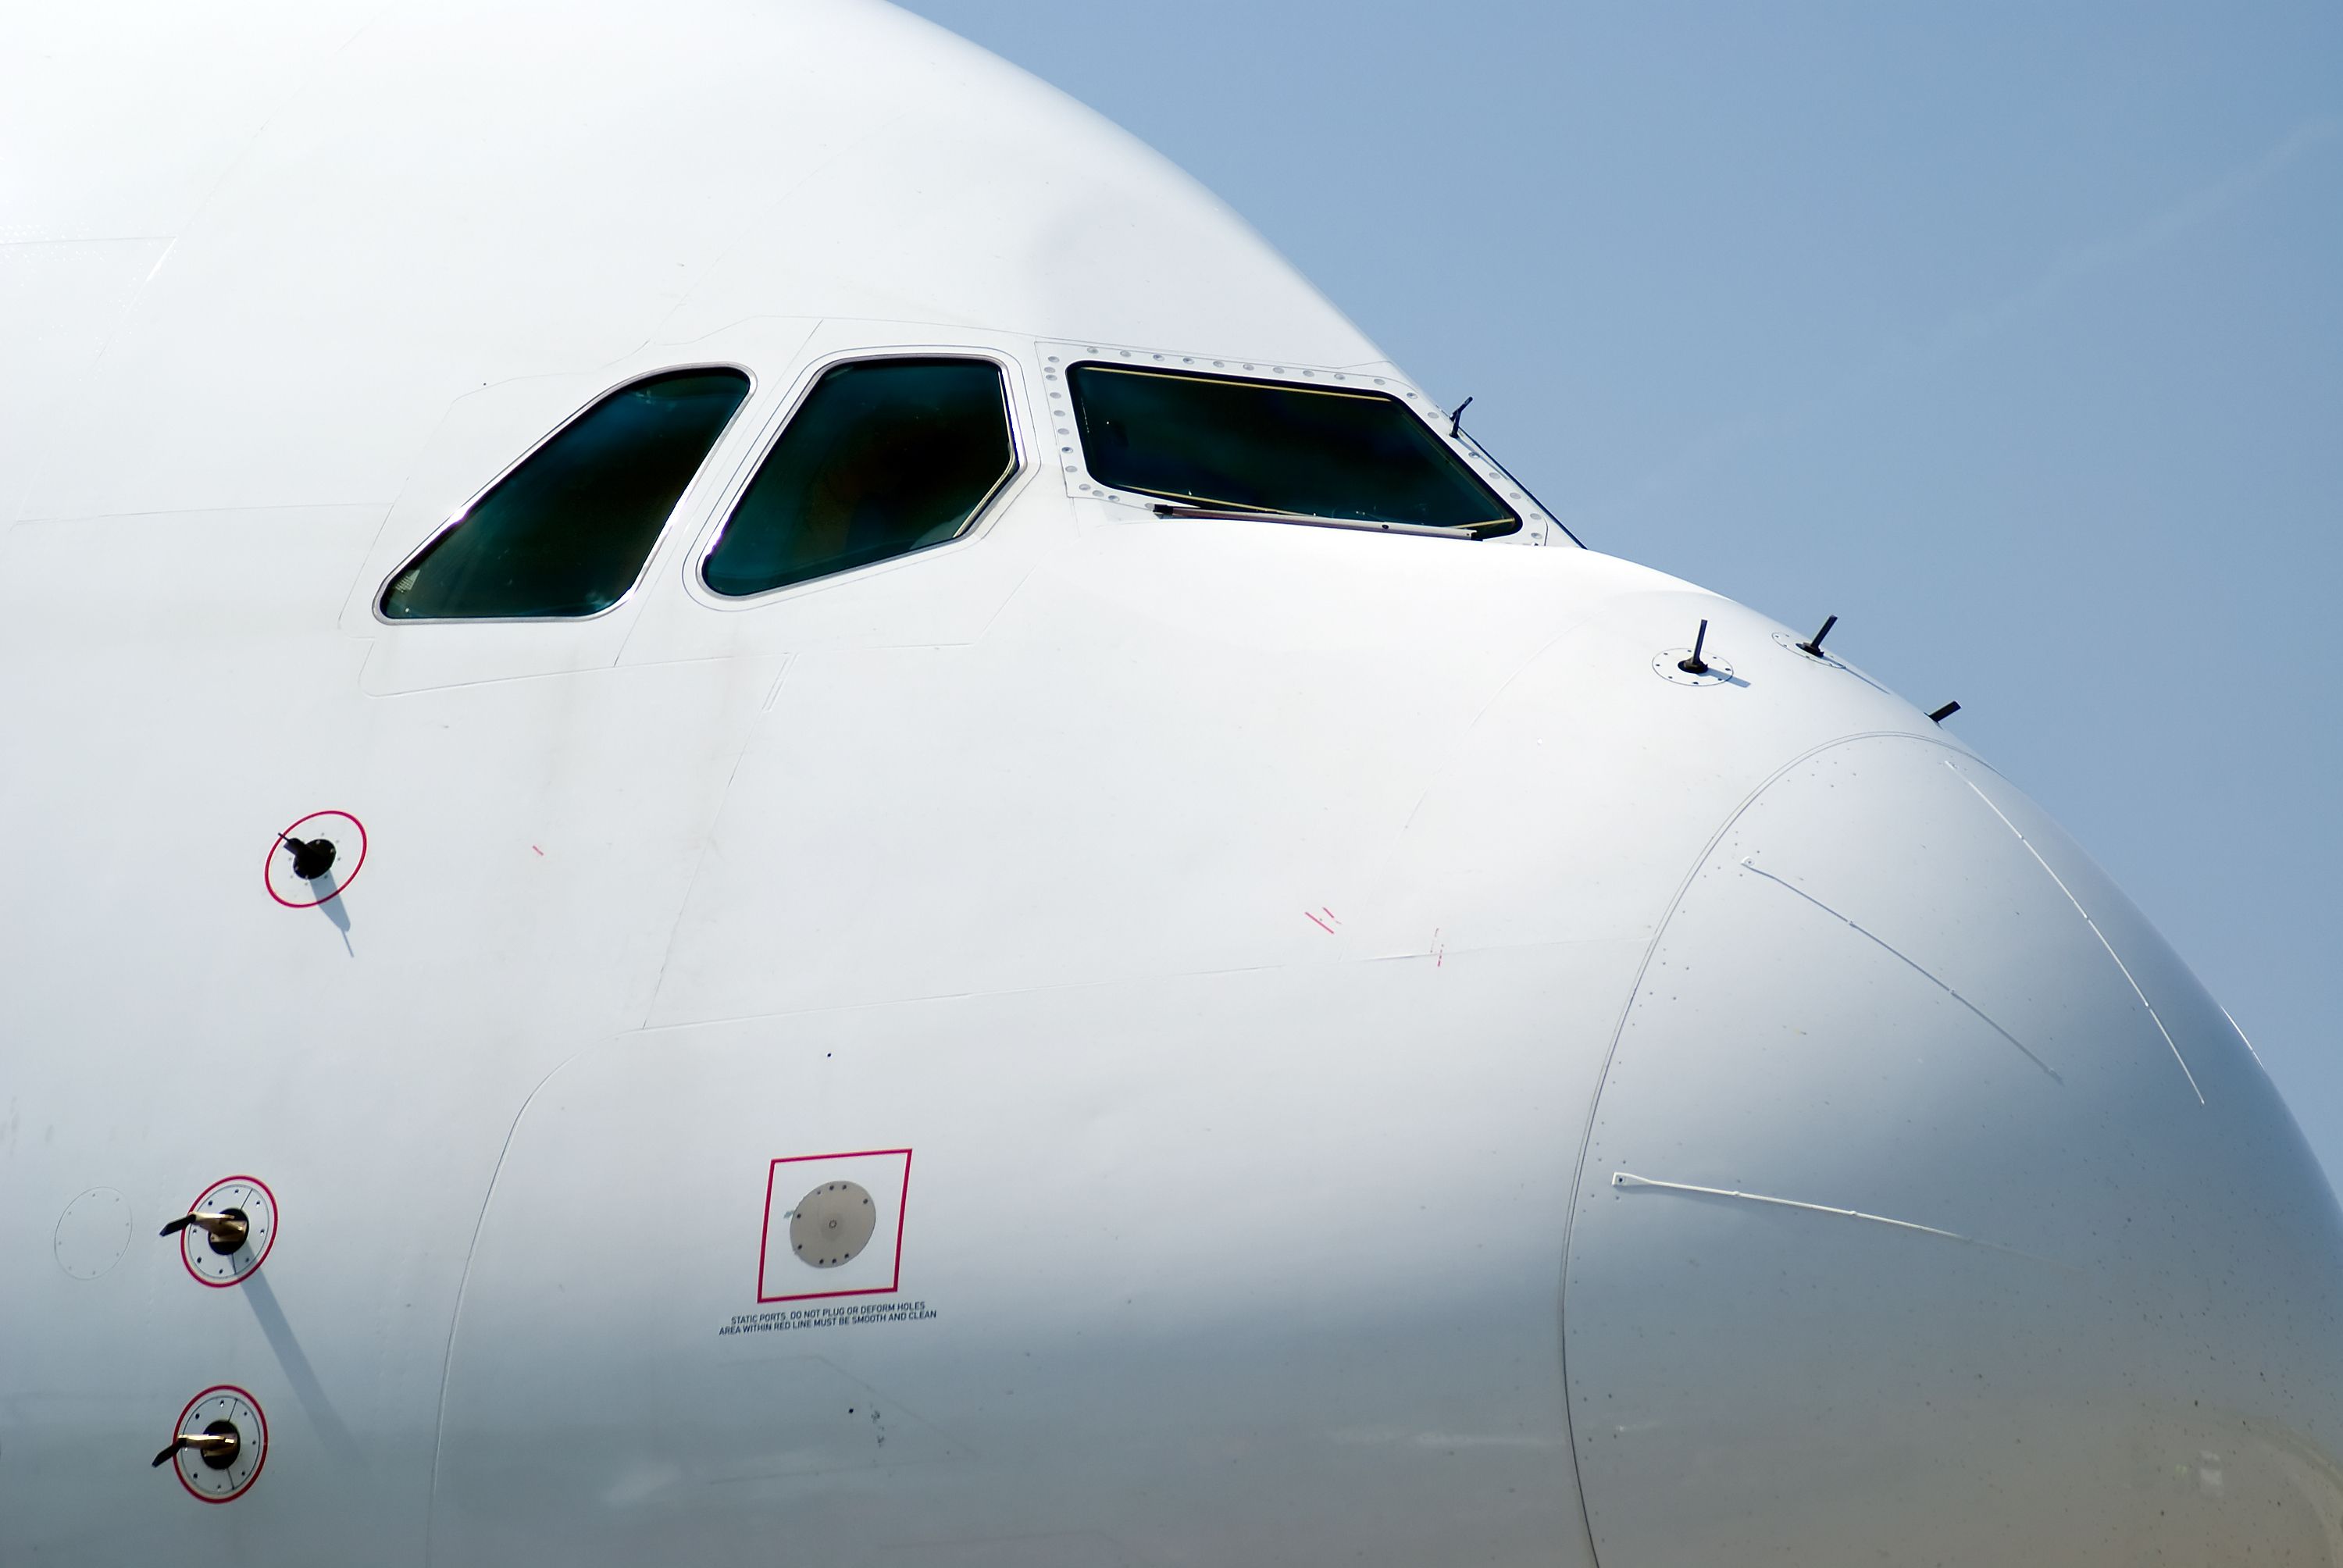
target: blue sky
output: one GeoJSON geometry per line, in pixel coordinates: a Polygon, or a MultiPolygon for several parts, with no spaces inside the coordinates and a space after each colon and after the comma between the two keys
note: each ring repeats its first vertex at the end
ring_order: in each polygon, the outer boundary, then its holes
{"type": "Polygon", "coordinates": [[[2343,444],[2343,8],[2333,5],[1706,5],[1396,4],[1380,0],[913,0],[911,6],[1081,97],[1159,148],[1232,203],[1436,396],[1476,398],[1467,422],[1594,546],[1673,571],[1798,626],[1841,615],[1833,645],[1926,707],[1956,697],[1959,731],[2075,832],[2171,939],[2250,1036],[2333,1176],[2343,1175],[2342,719],[2343,444]]]}

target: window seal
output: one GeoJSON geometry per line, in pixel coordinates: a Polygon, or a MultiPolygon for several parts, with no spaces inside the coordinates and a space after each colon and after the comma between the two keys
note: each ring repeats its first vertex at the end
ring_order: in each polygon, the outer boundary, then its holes
{"type": "Polygon", "coordinates": [[[753,367],[733,360],[707,360],[651,367],[603,385],[475,490],[433,530],[377,582],[368,602],[369,612],[378,625],[396,628],[513,625],[547,626],[582,625],[604,619],[629,606],[642,590],[676,521],[746,410],[758,399],[761,379],[753,367]],[[699,371],[733,371],[748,378],[749,387],[709,448],[660,528],[628,589],[603,608],[581,616],[424,617],[391,618],[383,614],[382,602],[391,584],[468,518],[475,507],[541,450],[610,397],[634,385],[660,377],[699,371]]]}
{"type": "Polygon", "coordinates": [[[1237,508],[1191,506],[1159,501],[1149,509],[1160,519],[1257,521],[1351,531],[1384,533],[1476,542],[1507,537],[1521,530],[1524,524],[1518,517],[1460,525],[1424,525],[1371,519],[1333,518],[1312,514],[1237,508]]]}
{"type": "Polygon", "coordinates": [[[789,395],[719,492],[698,545],[682,565],[687,593],[705,608],[729,612],[762,607],[784,596],[802,594],[968,545],[982,536],[995,519],[1008,493],[1036,470],[1019,389],[1027,367],[1006,351],[958,344],[900,344],[855,347],[825,354],[807,362],[794,380],[789,395]],[[972,509],[961,531],[952,538],[919,549],[748,595],[725,595],[708,585],[703,571],[747,489],[822,379],[833,369],[845,364],[938,358],[990,363],[1001,377],[1004,424],[1012,462],[972,509]]]}
{"type": "MultiPolygon", "coordinates": [[[[1416,422],[1504,515],[1474,524],[1441,526],[1324,518],[1179,498],[1104,483],[1091,467],[1088,448],[1077,427],[1069,436],[1080,462],[1068,464],[1070,481],[1076,472],[1093,482],[1078,487],[1091,498],[1145,510],[1158,517],[1196,517],[1213,512],[1233,520],[1247,518],[1306,526],[1313,524],[1348,531],[1389,532],[1481,542],[1528,532],[1531,516],[1506,500],[1491,477],[1480,471],[1474,458],[1504,471],[1471,438],[1451,435],[1428,415],[1418,392],[1402,378],[1323,368],[1278,366],[1266,370],[1257,362],[1244,362],[1242,372],[1215,357],[1207,369],[1197,356],[1182,356],[1182,366],[1138,362],[1130,349],[1115,357],[1095,346],[1068,346],[1064,359],[1047,355],[1055,384],[1071,397],[1071,373],[1088,365],[1116,372],[1292,389],[1391,404],[1416,422]]],[[[1562,528],[1549,509],[1523,492],[1545,527],[1562,528]]],[[[1149,359],[1161,362],[1168,356],[1150,351],[1149,359]]],[[[1061,417],[1071,417],[1071,405],[1061,417]]]]}

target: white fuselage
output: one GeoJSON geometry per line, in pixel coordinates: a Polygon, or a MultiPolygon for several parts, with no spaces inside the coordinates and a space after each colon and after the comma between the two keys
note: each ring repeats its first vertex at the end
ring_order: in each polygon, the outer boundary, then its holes
{"type": "Polygon", "coordinates": [[[650,16],[426,10],[15,23],[6,114],[44,133],[7,219],[0,587],[5,1238],[22,1262],[0,1285],[0,1561],[103,1563],[1091,1564],[2343,1561],[2343,1223],[2278,1095],[2222,1011],[2071,839],[1958,740],[1831,650],[1681,581],[1579,548],[1465,441],[1449,444],[1523,511],[1523,531],[1493,543],[1158,516],[1089,482],[1061,407],[1068,363],[1219,364],[1270,379],[1421,392],[1209,197],[1089,116],[950,38],[879,7],[708,5],[650,16]],[[825,367],[903,352],[986,357],[1005,374],[1018,471],[956,543],[755,598],[722,600],[695,575],[713,528],[825,367]],[[388,576],[534,442],[629,377],[703,364],[740,367],[754,386],[619,605],[584,620],[393,624],[376,609],[388,576]],[[148,1463],[190,1399],[220,1387],[266,1411],[266,1465],[219,1503],[148,1463]],[[206,1280],[200,1231],[155,1233],[226,1178],[264,1183],[274,1210],[264,1262],[206,1280]],[[270,895],[282,833],[321,811],[364,824],[365,861],[314,909],[270,895]],[[791,1256],[793,1216],[829,1183],[872,1196],[880,1221],[843,1264],[791,1256]],[[1708,677],[1679,668],[1704,619],[1708,677]]]}

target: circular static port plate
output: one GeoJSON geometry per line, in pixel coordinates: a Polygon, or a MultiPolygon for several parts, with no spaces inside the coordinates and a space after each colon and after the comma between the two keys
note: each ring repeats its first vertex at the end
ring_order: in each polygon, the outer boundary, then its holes
{"type": "Polygon", "coordinates": [[[209,1287],[224,1288],[236,1284],[261,1266],[273,1242],[277,1218],[272,1192],[255,1177],[235,1176],[212,1184],[194,1201],[193,1211],[216,1212],[234,1210],[243,1213],[248,1228],[246,1236],[234,1251],[224,1254],[215,1250],[210,1232],[192,1225],[178,1232],[184,1263],[192,1276],[209,1287]]]}
{"type": "Polygon", "coordinates": [[[256,1480],[265,1462],[267,1442],[266,1421],[255,1399],[244,1390],[229,1385],[217,1385],[196,1395],[182,1412],[173,1434],[204,1432],[217,1422],[226,1422],[239,1441],[236,1453],[225,1467],[214,1468],[199,1452],[183,1448],[175,1456],[175,1467],[183,1486],[200,1502],[223,1504],[244,1493],[256,1480]]]}
{"type": "Polygon", "coordinates": [[[1703,660],[1707,667],[1705,672],[1697,674],[1683,669],[1680,663],[1692,656],[1692,649],[1688,647],[1663,650],[1653,658],[1652,667],[1654,673],[1672,683],[1690,687],[1707,687],[1724,684],[1733,678],[1734,671],[1731,664],[1713,652],[1704,650],[1703,660]]]}
{"type": "Polygon", "coordinates": [[[807,1194],[797,1205],[790,1220],[789,1235],[795,1257],[815,1268],[834,1268],[851,1261],[868,1245],[876,1226],[876,1208],[869,1191],[856,1182],[841,1181],[825,1183],[807,1194]]]}
{"type": "Polygon", "coordinates": [[[337,809],[311,813],[282,830],[270,844],[265,866],[265,884],[271,898],[289,909],[315,908],[339,895],[357,875],[367,855],[367,830],[354,816],[337,809]],[[322,838],[334,846],[335,853],[330,869],[316,880],[303,879],[295,872],[293,853],[285,845],[288,838],[307,841],[322,838]]]}
{"type": "Polygon", "coordinates": [[[128,1201],[119,1191],[110,1188],[96,1188],[79,1194],[65,1208],[54,1234],[53,1251],[61,1268],[75,1280],[95,1279],[111,1270],[127,1250],[132,1231],[128,1201]]]}

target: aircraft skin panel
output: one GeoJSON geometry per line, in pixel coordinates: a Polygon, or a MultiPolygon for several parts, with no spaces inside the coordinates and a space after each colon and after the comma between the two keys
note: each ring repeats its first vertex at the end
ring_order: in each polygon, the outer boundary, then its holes
{"type": "MultiPolygon", "coordinates": [[[[859,1563],[920,1544],[1051,1533],[1101,1537],[1137,1563],[1262,1555],[1331,1563],[1365,1553],[1544,1562],[1579,1526],[1554,1342],[1555,1266],[1575,1150],[1553,1131],[1580,1110],[1585,1062],[1553,1043],[1599,1030],[1640,947],[1613,941],[1370,966],[1292,967],[862,1008],[649,1031],[618,1039],[569,1063],[534,1097],[500,1165],[452,1351],[434,1529],[434,1562],[628,1561],[686,1533],[718,1553],[753,1551],[783,1519],[795,1551],[859,1563]],[[759,1302],[756,1290],[769,1160],[897,1145],[911,1148],[900,1291],[759,1302]],[[1167,1478],[1202,1467],[1224,1477],[1208,1510],[1167,1478]],[[1493,1121],[1478,1084],[1500,1062],[1515,1094],[1493,1121]],[[593,1215],[584,1257],[539,1244],[593,1215]]],[[[775,1203],[828,1177],[835,1161],[786,1165],[775,1203]]],[[[820,1291],[829,1276],[774,1259],[776,1285],[820,1291]]]]}
{"type": "MultiPolygon", "coordinates": [[[[1650,683],[1651,645],[1711,612],[1722,642],[1765,643],[1773,625],[1640,569],[1578,552],[1527,562],[1506,590],[1483,591],[1513,552],[1475,554],[1444,542],[1358,538],[1319,549],[1310,536],[1241,524],[1141,524],[1033,574],[979,644],[800,655],[744,756],[680,926],[651,1022],[663,1024],[978,990],[1431,951],[1438,932],[1457,946],[1647,935],[1694,841],[1663,822],[1726,813],[1764,775],[1713,758],[1661,776],[1618,765],[1631,731],[1679,723],[1715,736],[1704,710],[1655,713],[1589,669],[1650,683]],[[1422,606],[1479,604],[1483,635],[1427,649],[1405,618],[1385,628],[1370,607],[1404,581],[1422,606]],[[1177,618],[1138,612],[1135,588],[1169,580],[1177,618]],[[1127,890],[1185,885],[1213,904],[1133,900],[1127,890]],[[1064,716],[1111,709],[1130,722],[1109,738],[1064,716]],[[1353,604],[1347,648],[1322,629],[1353,604]],[[889,693],[890,722],[870,722],[870,693],[889,693]],[[1554,900],[1562,885],[1603,888],[1597,900],[1554,900]],[[868,811],[884,831],[840,832],[868,811]],[[1272,734],[1296,741],[1292,751],[1246,742],[1272,734]],[[1594,820],[1640,824],[1625,832],[1589,832],[1594,820]]],[[[1793,734],[1807,672],[1786,659],[1765,723],[1793,734]]],[[[1836,737],[1845,698],[1818,711],[1809,745],[1836,737]]],[[[1883,724],[1899,722],[1891,701],[1849,681],[1883,724]]]]}
{"type": "MultiPolygon", "coordinates": [[[[49,442],[91,390],[96,358],[170,246],[164,237],[41,239],[26,235],[0,240],[0,360],[11,372],[0,384],[0,519],[14,519],[35,480],[49,442]]],[[[16,236],[14,226],[0,235],[16,236]]]]}
{"type": "Polygon", "coordinates": [[[276,1436],[264,1480],[214,1525],[223,1560],[419,1561],[441,1380],[458,1292],[497,1159],[521,1104],[561,1060],[649,1009],[667,939],[743,723],[757,713],[774,667],[713,662],[478,686],[394,701],[354,702],[355,662],[317,660],[337,645],[312,631],[305,660],[255,635],[237,657],[264,679],[241,715],[186,683],[186,655],[149,649],[139,678],[113,662],[95,662],[86,688],[61,676],[10,686],[1,721],[28,742],[8,781],[15,819],[131,824],[130,832],[9,837],[6,885],[52,894],[10,900],[11,982],[0,1008],[17,1119],[13,1180],[40,1201],[9,1221],[12,1244],[44,1260],[73,1197],[101,1185],[128,1196],[130,1229],[103,1274],[79,1280],[51,1265],[14,1276],[0,1299],[7,1321],[41,1324],[39,1355],[12,1362],[26,1435],[10,1431],[11,1553],[188,1553],[183,1498],[145,1487],[90,1513],[86,1453],[154,1452],[154,1390],[233,1366],[265,1402],[276,1436]],[[268,1181],[283,1210],[277,1247],[248,1286],[203,1291],[156,1231],[215,1178],[244,1170],[268,1181]],[[314,911],[281,909],[261,881],[275,831],[324,799],[350,802],[373,836],[372,852],[345,894],[314,911]],[[62,740],[99,708],[126,745],[116,765],[68,780],[52,771],[92,754],[62,740]],[[134,982],[121,972],[122,943],[154,940],[134,982]],[[339,688],[338,702],[303,690],[309,663],[339,688]]]}
{"type": "Polygon", "coordinates": [[[2342,1563],[2343,1219],[2285,1109],[2217,1004],[2067,837],[1952,735],[1838,654],[1695,586],[1573,544],[1367,340],[1218,202],[1120,131],[962,42],[877,4],[677,6],[311,6],[12,15],[0,61],[9,222],[0,251],[0,699],[1,1203],[0,1560],[246,1564],[820,1561],[890,1565],[1848,1563],[2273,1559],[2342,1563]],[[1063,409],[1078,356],[1387,395],[1524,520],[1502,542],[1172,516],[1099,486],[1063,409]],[[1017,469],[950,541],[748,598],[713,593],[699,564],[809,387],[849,359],[945,354],[999,367],[1017,469]],[[590,618],[456,623],[385,619],[391,577],[574,416],[647,375],[737,368],[750,387],[618,599],[590,618]],[[202,1223],[158,1234],[231,1179],[269,1194],[265,1261],[202,1223]],[[249,1452],[172,1422],[243,1401],[266,1418],[249,1452]],[[283,839],[330,821],[352,853],[315,872],[283,839]]]}
{"type": "MultiPolygon", "coordinates": [[[[197,202],[134,188],[96,207],[56,180],[36,182],[17,221],[100,237],[167,236],[171,252],[106,348],[110,395],[66,428],[25,508],[27,517],[71,517],[388,498],[451,400],[508,379],[602,368],[655,340],[678,347],[757,316],[911,320],[1113,343],[1152,342],[1347,367],[1384,357],[1215,197],[1101,117],[953,35],[883,5],[709,2],[649,20],[632,7],[387,5],[273,101],[204,106],[238,126],[246,142],[197,202]]],[[[118,103],[116,88],[90,104],[55,103],[37,145],[105,156],[122,133],[88,128],[118,103]]],[[[176,75],[179,62],[133,61],[176,75]]]]}
{"type": "Polygon", "coordinates": [[[1564,1317],[1579,1453],[1597,1551],[1606,1567],[1777,1554],[1845,1563],[1898,1553],[1917,1533],[1952,1562],[2216,1560],[2240,1550],[2235,1507],[2255,1509],[2258,1549],[2321,1562],[2343,1509],[2343,1477],[2318,1453],[2343,1299],[2334,1205],[2303,1201],[2307,1151],[2237,1032],[2178,960],[2065,834],[1990,769],[1920,738],[1876,738],[1835,746],[1787,769],[1730,822],[1667,917],[1612,1051],[1581,1176],[1564,1317]],[[1801,1499],[1818,1477],[1842,1505],[1817,1520],[1801,1499]]]}

